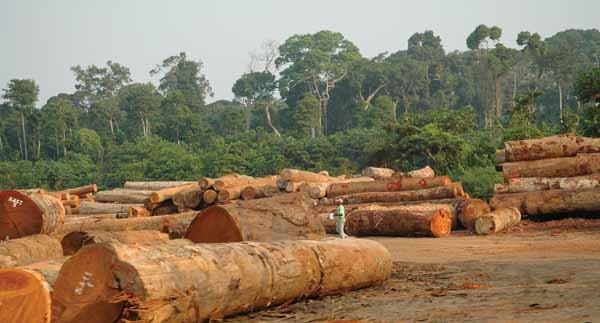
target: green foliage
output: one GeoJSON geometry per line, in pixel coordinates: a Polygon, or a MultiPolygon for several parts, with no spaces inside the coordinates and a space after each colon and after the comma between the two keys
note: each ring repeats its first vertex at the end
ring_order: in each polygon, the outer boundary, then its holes
{"type": "Polygon", "coordinates": [[[469,193],[471,196],[483,199],[488,200],[494,195],[494,184],[503,182],[503,178],[501,173],[497,172],[494,166],[490,165],[485,167],[475,167],[467,168],[460,174],[452,175],[453,179],[461,182],[465,191],[469,193]]]}
{"type": "Polygon", "coordinates": [[[77,153],[88,157],[95,162],[98,162],[102,160],[104,153],[104,149],[100,137],[94,130],[83,128],[77,130],[74,136],[71,146],[71,150],[77,153]]]}
{"type": "Polygon", "coordinates": [[[575,93],[581,102],[596,102],[596,105],[600,104],[600,67],[591,69],[587,72],[581,74],[577,79],[575,86],[575,93]]]}

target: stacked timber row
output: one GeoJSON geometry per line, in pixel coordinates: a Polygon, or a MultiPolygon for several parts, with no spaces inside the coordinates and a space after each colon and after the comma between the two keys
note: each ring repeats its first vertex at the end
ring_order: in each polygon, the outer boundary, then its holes
{"type": "Polygon", "coordinates": [[[461,183],[454,183],[446,176],[436,176],[431,168],[427,167],[407,173],[393,172],[389,170],[369,167],[363,173],[374,177],[375,181],[357,182],[344,182],[329,184],[326,193],[327,198],[321,199],[317,210],[328,233],[335,233],[335,221],[332,215],[340,201],[344,206],[347,212],[345,229],[348,234],[361,236],[372,235],[427,235],[437,237],[444,237],[449,235],[452,229],[463,227],[473,230],[475,221],[479,216],[490,211],[488,204],[482,200],[472,199],[464,192],[461,183]]]}
{"type": "Polygon", "coordinates": [[[571,134],[566,134],[538,139],[505,142],[505,149],[496,153],[498,163],[497,168],[502,170],[504,177],[504,183],[495,185],[495,194],[490,203],[494,210],[513,207],[519,210],[521,214],[528,216],[541,216],[554,214],[583,213],[592,213],[600,211],[600,138],[589,138],[577,137],[571,134]]]}

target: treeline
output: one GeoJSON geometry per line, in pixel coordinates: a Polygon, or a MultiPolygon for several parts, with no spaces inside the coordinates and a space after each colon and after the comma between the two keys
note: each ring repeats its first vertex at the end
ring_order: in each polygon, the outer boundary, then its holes
{"type": "Polygon", "coordinates": [[[595,106],[600,100],[600,32],[596,30],[566,30],[543,40],[538,33],[520,32],[515,44],[501,44],[502,30],[496,26],[479,25],[466,39],[468,51],[447,53],[441,45],[441,39],[430,30],[409,37],[407,49],[365,58],[356,45],[339,33],[328,31],[292,36],[279,45],[268,41],[251,55],[249,67],[232,86],[235,100],[204,103],[212,91],[209,82],[203,74],[201,61],[191,59],[184,53],[167,58],[149,73],[160,78],[159,85],[132,82],[128,67],[109,60],[105,66],[74,66],[75,91],[52,96],[40,109],[36,108],[39,89],[34,80],[11,80],[4,89],[0,113],[0,188],[39,187],[54,189],[94,182],[104,187],[120,186],[126,180],[193,180],[203,176],[215,176],[232,171],[257,176],[276,173],[285,166],[313,170],[326,169],[333,173],[355,173],[366,165],[383,165],[404,170],[428,165],[459,180],[475,195],[485,197],[491,194],[493,182],[499,180],[494,169],[494,152],[504,140],[538,137],[563,132],[576,132],[593,137],[600,133],[600,117],[595,106]]]}

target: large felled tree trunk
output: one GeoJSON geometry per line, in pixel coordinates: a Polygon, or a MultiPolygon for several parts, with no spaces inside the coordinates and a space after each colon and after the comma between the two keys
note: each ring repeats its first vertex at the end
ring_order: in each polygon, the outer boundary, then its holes
{"type": "Polygon", "coordinates": [[[116,243],[92,245],[84,248],[65,263],[54,286],[54,300],[56,310],[52,315],[61,322],[81,322],[92,313],[103,322],[113,322],[119,319],[148,322],[202,322],[289,302],[298,299],[336,294],[381,283],[389,277],[391,270],[391,257],[386,248],[374,241],[359,239],[336,239],[323,241],[308,241],[252,242],[221,244],[198,244],[185,240],[169,240],[141,246],[116,243]],[[75,277],[85,277],[83,287],[75,277]]]}
{"type": "Polygon", "coordinates": [[[502,208],[513,207],[519,209],[522,214],[531,215],[538,215],[562,213],[589,212],[595,212],[600,211],[600,190],[547,190],[543,191],[508,194],[496,195],[490,200],[490,205],[494,210],[502,208]]]}
{"type": "Polygon", "coordinates": [[[351,194],[338,196],[334,199],[322,200],[321,205],[335,205],[337,200],[342,200],[344,204],[361,204],[366,203],[389,202],[414,201],[419,201],[451,198],[464,197],[456,186],[441,186],[432,188],[410,191],[378,192],[368,192],[351,194]]]}
{"type": "Polygon", "coordinates": [[[61,241],[62,249],[65,256],[73,255],[75,253],[84,246],[90,244],[106,242],[120,242],[126,244],[134,244],[162,240],[168,240],[169,236],[165,233],[162,233],[158,231],[147,230],[129,231],[117,231],[113,232],[109,231],[78,231],[72,232],[64,236],[61,241]]]}
{"type": "Polygon", "coordinates": [[[350,235],[365,236],[373,236],[384,235],[389,236],[421,234],[430,235],[436,237],[444,237],[450,234],[452,226],[452,214],[445,205],[427,204],[390,207],[374,207],[355,210],[347,215],[346,224],[345,228],[350,235]]]}
{"type": "Polygon", "coordinates": [[[96,201],[100,202],[113,203],[136,204],[143,203],[145,199],[149,198],[153,191],[143,190],[116,189],[115,189],[110,191],[101,191],[96,193],[95,197],[96,201]]]}
{"type": "Polygon", "coordinates": [[[505,153],[506,161],[510,162],[517,161],[545,159],[549,158],[570,157],[576,156],[579,153],[600,153],[600,138],[589,138],[577,137],[572,134],[564,134],[562,135],[552,136],[539,139],[534,139],[514,141],[509,141],[505,142],[505,153]]]}
{"type": "Polygon", "coordinates": [[[400,178],[396,179],[367,182],[337,183],[329,186],[327,192],[327,197],[334,197],[356,193],[379,192],[406,191],[411,191],[437,187],[444,186],[448,186],[452,183],[449,177],[445,176],[437,176],[439,177],[427,178],[400,178]]]}
{"type": "Polygon", "coordinates": [[[366,168],[362,170],[362,175],[365,176],[371,177],[375,179],[388,179],[392,177],[396,172],[395,170],[387,168],[370,167],[366,167],[366,168]]]}
{"type": "Polygon", "coordinates": [[[59,240],[44,234],[38,234],[7,241],[0,242],[0,268],[22,266],[50,259],[62,257],[63,253],[59,240]]]}
{"type": "Polygon", "coordinates": [[[281,179],[285,181],[303,182],[324,183],[335,182],[338,178],[328,176],[323,174],[300,170],[292,169],[283,169],[280,173],[281,179]]]}
{"type": "Polygon", "coordinates": [[[160,203],[172,198],[177,193],[185,191],[189,189],[198,187],[198,183],[193,183],[191,184],[167,188],[152,192],[150,195],[150,201],[153,203],[160,203]]]}
{"type": "Polygon", "coordinates": [[[35,272],[42,276],[49,285],[53,286],[58,276],[58,274],[62,266],[67,259],[67,257],[61,257],[59,258],[55,258],[19,267],[21,269],[35,272]]]}
{"type": "Polygon", "coordinates": [[[423,168],[419,169],[407,172],[408,173],[398,172],[394,173],[392,177],[393,178],[415,177],[426,178],[430,178],[435,177],[435,172],[430,166],[426,166],[423,168]]]}
{"type": "Polygon", "coordinates": [[[179,210],[190,209],[194,209],[194,210],[198,209],[202,206],[204,189],[203,191],[199,186],[195,186],[179,192],[172,197],[172,201],[175,206],[177,206],[179,210]]]}
{"type": "Polygon", "coordinates": [[[240,198],[242,192],[247,186],[252,185],[257,186],[272,185],[276,185],[277,176],[267,176],[267,177],[248,180],[248,181],[244,180],[239,183],[233,183],[219,189],[217,200],[220,202],[224,202],[240,198]]]}
{"type": "Polygon", "coordinates": [[[177,214],[158,216],[119,219],[100,219],[93,221],[87,221],[68,223],[65,224],[59,233],[65,234],[76,231],[84,232],[89,231],[116,231],[139,230],[153,230],[168,233],[171,238],[181,238],[185,233],[189,224],[199,212],[186,212],[177,214]]]}
{"type": "Polygon", "coordinates": [[[27,195],[17,191],[0,191],[0,240],[13,239],[30,235],[44,233],[48,234],[56,231],[60,229],[64,222],[65,214],[65,209],[61,201],[49,195],[34,193],[27,195]]]}
{"type": "Polygon", "coordinates": [[[263,241],[298,239],[319,239],[324,237],[325,233],[323,228],[313,209],[313,202],[305,193],[291,193],[271,198],[243,201],[236,203],[210,207],[200,212],[190,225],[185,237],[195,242],[209,243],[214,242],[263,241]]]}
{"type": "Polygon", "coordinates": [[[0,269],[0,322],[7,323],[32,322],[38,322],[45,323],[50,322],[51,316],[51,289],[49,285],[41,275],[33,271],[26,270],[19,268],[0,269]]]}
{"type": "Polygon", "coordinates": [[[168,181],[146,182],[133,182],[127,181],[124,185],[124,189],[139,190],[150,190],[148,191],[158,190],[180,186],[187,185],[195,183],[191,181],[168,181]]]}
{"type": "Polygon", "coordinates": [[[127,214],[130,207],[140,207],[144,204],[128,204],[106,203],[101,203],[82,201],[79,206],[79,214],[83,215],[88,214],[127,214]]]}
{"type": "Polygon", "coordinates": [[[575,190],[582,189],[600,188],[600,174],[594,174],[590,175],[573,177],[567,177],[547,178],[543,177],[523,178],[512,178],[508,180],[508,183],[495,185],[495,194],[501,194],[530,192],[555,189],[575,190]]]}
{"type": "Polygon", "coordinates": [[[503,164],[503,174],[505,179],[524,177],[569,177],[587,175],[596,173],[600,173],[600,154],[585,154],[574,157],[554,158],[530,161],[523,161],[507,163],[503,164]]]}
{"type": "Polygon", "coordinates": [[[99,190],[98,189],[96,184],[89,184],[91,185],[87,185],[79,187],[67,189],[62,192],[67,192],[73,195],[81,196],[86,194],[89,193],[95,193],[99,190]]]}
{"type": "Polygon", "coordinates": [[[474,231],[478,234],[491,234],[496,233],[518,224],[521,220],[521,214],[518,209],[513,207],[507,208],[501,208],[489,213],[483,215],[476,220],[474,227],[474,231]]]}

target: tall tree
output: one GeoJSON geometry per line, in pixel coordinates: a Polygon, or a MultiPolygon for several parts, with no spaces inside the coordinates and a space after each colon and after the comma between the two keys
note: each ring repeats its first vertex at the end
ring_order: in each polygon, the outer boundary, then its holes
{"type": "Polygon", "coordinates": [[[596,105],[600,105],[600,67],[590,69],[590,70],[586,72],[581,74],[577,79],[575,85],[575,92],[579,100],[585,103],[590,102],[595,102],[596,105]]]}
{"type": "Polygon", "coordinates": [[[82,108],[87,112],[92,112],[90,115],[90,125],[98,130],[97,119],[101,118],[107,121],[105,124],[110,130],[112,137],[115,133],[115,128],[114,123],[119,115],[114,97],[122,87],[131,82],[130,73],[130,69],[120,64],[109,60],[104,68],[94,65],[83,68],[79,65],[75,66],[71,68],[76,78],[75,91],[73,98],[77,106],[82,108]]]}
{"type": "Polygon", "coordinates": [[[151,136],[151,121],[155,116],[161,103],[161,97],[154,85],[150,83],[143,84],[141,83],[133,83],[122,88],[119,93],[119,105],[122,110],[126,112],[131,126],[135,125],[138,121],[142,131],[142,135],[145,139],[151,136]]]}
{"type": "Polygon", "coordinates": [[[231,91],[235,94],[235,99],[248,108],[251,107],[258,108],[261,106],[264,108],[266,121],[270,129],[279,137],[280,133],[274,125],[273,125],[270,112],[274,99],[274,92],[277,88],[276,76],[267,70],[262,72],[252,72],[243,74],[235,83],[231,91]]]}
{"type": "Polygon", "coordinates": [[[153,76],[164,73],[160,79],[159,89],[164,95],[175,90],[180,91],[184,96],[186,100],[186,105],[193,111],[197,111],[204,106],[206,97],[213,95],[209,82],[202,73],[203,63],[199,60],[197,61],[189,60],[185,52],[181,52],[180,54],[166,58],[163,62],[154,69],[150,71],[150,75],[153,76]]]}
{"type": "Polygon", "coordinates": [[[295,35],[287,39],[279,48],[280,55],[276,61],[277,67],[285,67],[281,73],[280,86],[280,94],[285,98],[291,90],[300,85],[304,85],[319,102],[319,124],[323,134],[327,135],[327,107],[333,90],[338,83],[347,76],[350,63],[361,56],[357,47],[340,33],[329,31],[320,31],[314,34],[295,35]]]}
{"type": "Polygon", "coordinates": [[[28,158],[28,146],[26,126],[26,118],[32,114],[35,108],[35,104],[38,100],[39,88],[35,81],[30,79],[13,79],[9,81],[7,88],[3,90],[4,92],[3,97],[7,102],[8,106],[19,113],[21,122],[22,138],[23,145],[22,146],[22,155],[26,161],[28,158]]]}

